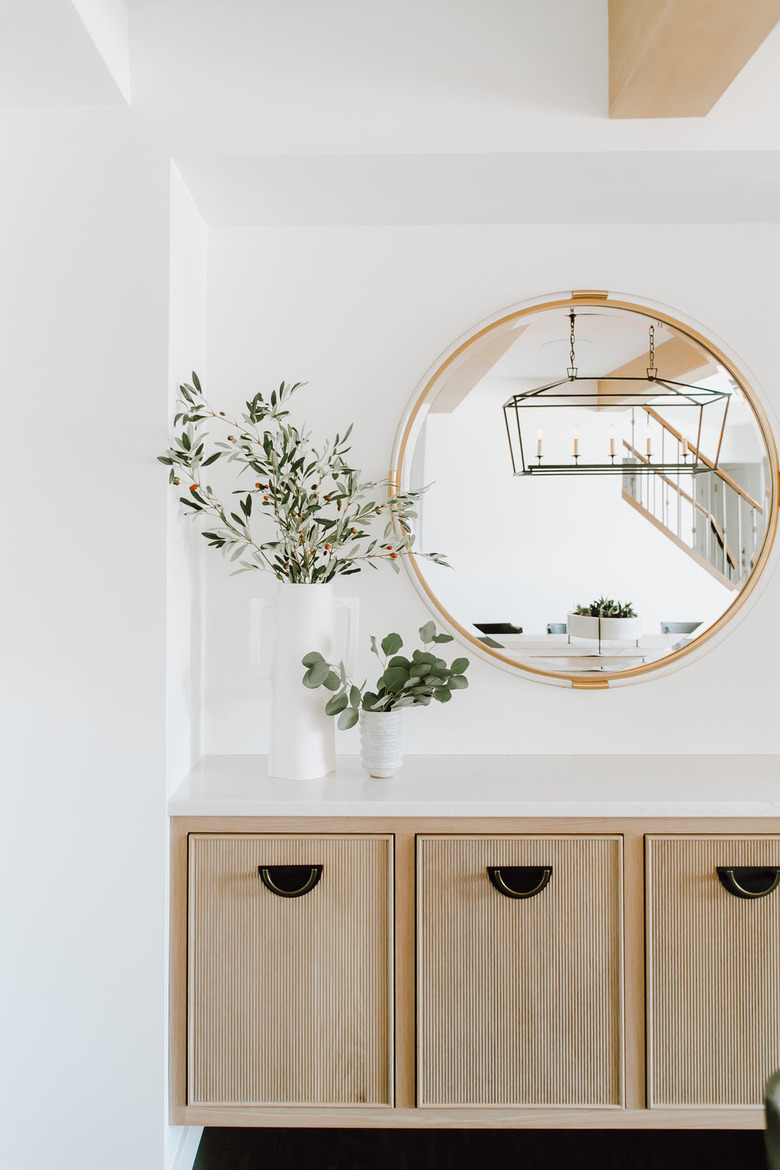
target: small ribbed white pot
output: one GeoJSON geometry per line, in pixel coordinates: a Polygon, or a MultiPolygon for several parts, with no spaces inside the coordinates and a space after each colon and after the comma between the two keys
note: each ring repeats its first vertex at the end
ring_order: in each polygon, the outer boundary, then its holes
{"type": "Polygon", "coordinates": [[[403,731],[402,710],[389,711],[360,711],[359,723],[362,765],[372,778],[384,779],[394,776],[402,766],[403,731]]]}

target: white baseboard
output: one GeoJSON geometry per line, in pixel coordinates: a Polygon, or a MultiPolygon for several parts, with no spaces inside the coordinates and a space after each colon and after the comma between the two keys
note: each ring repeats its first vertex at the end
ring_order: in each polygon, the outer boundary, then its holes
{"type": "Polygon", "coordinates": [[[173,1156],[166,1170],[192,1170],[199,1146],[204,1127],[192,1126],[194,1127],[180,1127],[180,1138],[178,1145],[173,1142],[173,1156]]]}

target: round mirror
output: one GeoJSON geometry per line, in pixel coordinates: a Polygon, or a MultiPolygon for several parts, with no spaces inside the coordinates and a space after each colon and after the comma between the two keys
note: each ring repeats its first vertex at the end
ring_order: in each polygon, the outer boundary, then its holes
{"type": "Polygon", "coordinates": [[[417,547],[446,554],[451,570],[412,556],[408,566],[425,599],[439,617],[498,664],[549,682],[592,687],[636,679],[678,660],[719,630],[744,601],[766,563],[776,526],[777,454],[767,419],[755,395],[730,358],[694,326],[659,308],[599,292],[585,292],[532,303],[505,311],[454,344],[427,375],[410,404],[396,438],[392,476],[403,490],[432,486],[421,499],[415,533],[417,547]]]}

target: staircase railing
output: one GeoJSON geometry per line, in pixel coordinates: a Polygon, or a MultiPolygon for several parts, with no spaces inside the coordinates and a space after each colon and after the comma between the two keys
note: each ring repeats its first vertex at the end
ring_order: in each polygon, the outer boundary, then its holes
{"type": "MultiPolygon", "coordinates": [[[[698,455],[698,460],[714,472],[717,477],[730,487],[759,513],[763,513],[763,506],[756,500],[729,475],[716,465],[698,449],[692,441],[688,440],[687,444],[689,449],[694,455],[698,455]]],[[[683,435],[651,407],[644,407],[648,416],[654,420],[682,446],[683,435]]]]}
{"type": "MultiPolygon", "coordinates": [[[[623,499],[728,588],[736,589],[750,570],[758,553],[760,518],[764,508],[726,472],[717,467],[687,440],[687,448],[709,469],[687,478],[691,491],[682,487],[682,478],[653,468],[651,460],[624,440],[623,499]],[[642,471],[632,471],[631,463],[645,465],[642,471]]],[[[654,410],[646,406],[647,414],[657,422],[677,446],[676,458],[670,460],[663,454],[662,462],[680,462],[684,437],[654,410]]]]}

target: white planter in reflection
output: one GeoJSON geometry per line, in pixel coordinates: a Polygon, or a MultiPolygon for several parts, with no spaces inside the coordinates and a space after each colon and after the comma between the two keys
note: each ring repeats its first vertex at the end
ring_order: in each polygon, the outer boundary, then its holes
{"type": "Polygon", "coordinates": [[[321,688],[312,690],[303,686],[303,655],[318,650],[328,662],[334,662],[336,612],[343,608],[348,612],[349,630],[345,663],[348,670],[353,670],[357,631],[357,598],[334,597],[332,584],[298,584],[278,582],[276,596],[255,598],[251,602],[251,652],[255,675],[271,680],[269,763],[269,776],[294,780],[315,779],[326,775],[335,769],[335,720],[323,713],[329,693],[321,688]],[[261,631],[264,611],[273,610],[274,623],[270,661],[260,662],[261,631]]]}
{"type": "Polygon", "coordinates": [[[403,731],[402,718],[403,710],[383,711],[360,711],[359,722],[362,766],[372,778],[385,779],[393,776],[402,768],[403,731]]]}
{"type": "Polygon", "coordinates": [[[590,639],[595,641],[630,642],[636,642],[641,636],[641,618],[635,618],[595,617],[570,613],[567,616],[567,633],[572,636],[590,639]]]}

